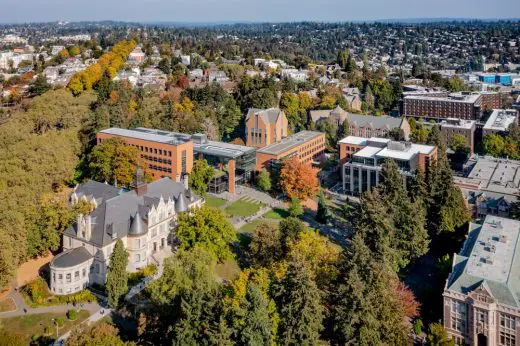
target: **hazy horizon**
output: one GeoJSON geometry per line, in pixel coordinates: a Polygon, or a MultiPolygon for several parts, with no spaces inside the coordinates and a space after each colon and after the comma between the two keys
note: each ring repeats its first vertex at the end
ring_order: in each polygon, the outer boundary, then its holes
{"type": "Polygon", "coordinates": [[[407,21],[417,19],[435,20],[439,19],[496,20],[518,19],[520,15],[520,6],[517,0],[484,1],[480,0],[469,1],[429,0],[400,0],[391,2],[383,0],[368,0],[360,2],[329,0],[316,1],[304,0],[287,0],[283,1],[269,0],[262,2],[247,0],[128,0],[113,0],[109,1],[93,0],[87,3],[80,3],[73,0],[26,0],[22,2],[13,0],[0,0],[0,23],[9,23],[71,21],[94,21],[157,22],[186,23],[245,23],[315,21],[324,22],[373,21],[407,21]]]}

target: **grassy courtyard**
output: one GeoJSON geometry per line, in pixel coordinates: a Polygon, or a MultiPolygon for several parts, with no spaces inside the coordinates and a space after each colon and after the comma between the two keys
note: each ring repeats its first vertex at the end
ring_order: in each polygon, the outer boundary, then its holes
{"type": "Polygon", "coordinates": [[[225,205],[226,201],[225,199],[220,198],[213,196],[209,195],[205,197],[205,204],[210,207],[216,208],[220,208],[225,205]]]}
{"type": "Polygon", "coordinates": [[[269,219],[280,220],[286,218],[290,216],[288,211],[284,209],[280,208],[274,208],[263,215],[263,217],[269,219]]]}
{"type": "Polygon", "coordinates": [[[87,310],[80,310],[76,319],[72,321],[67,318],[66,313],[54,313],[32,314],[4,319],[0,319],[0,324],[3,329],[12,333],[23,335],[29,344],[30,341],[33,336],[47,336],[53,339],[56,335],[56,327],[54,324],[53,319],[62,319],[63,323],[63,326],[59,328],[59,334],[61,335],[65,333],[88,318],[90,314],[87,310]]]}
{"type": "Polygon", "coordinates": [[[260,202],[248,197],[242,197],[231,204],[224,209],[228,214],[232,216],[245,217],[251,216],[257,213],[264,205],[260,202]]]}

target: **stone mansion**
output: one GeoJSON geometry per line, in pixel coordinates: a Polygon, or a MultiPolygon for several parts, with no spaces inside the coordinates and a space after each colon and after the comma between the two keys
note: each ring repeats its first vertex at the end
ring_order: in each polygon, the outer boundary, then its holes
{"type": "Polygon", "coordinates": [[[82,290],[93,283],[105,285],[110,257],[117,240],[121,239],[129,255],[127,270],[132,273],[149,264],[160,262],[154,255],[162,251],[168,252],[168,245],[171,241],[171,231],[175,226],[176,215],[191,208],[201,206],[205,200],[187,188],[187,178],[182,182],[176,182],[166,177],[148,184],[142,182],[142,174],[138,170],[132,191],[127,191],[107,184],[91,181],[76,187],[70,197],[70,203],[75,204],[82,199],[90,202],[94,209],[89,215],[79,215],[76,222],[63,233],[63,252],[57,255],[50,264],[50,285],[52,293],[59,295],[71,294],[82,290]]]}

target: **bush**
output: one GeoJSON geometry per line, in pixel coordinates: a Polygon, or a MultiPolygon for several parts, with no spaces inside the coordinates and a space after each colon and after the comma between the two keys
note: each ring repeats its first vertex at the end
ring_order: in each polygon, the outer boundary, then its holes
{"type": "Polygon", "coordinates": [[[65,321],[63,317],[59,317],[55,319],[54,322],[56,326],[60,327],[60,328],[64,326],[65,321]]]}
{"type": "Polygon", "coordinates": [[[141,280],[145,278],[153,275],[157,273],[158,269],[156,265],[154,264],[150,264],[145,267],[141,269],[134,273],[128,273],[128,286],[132,286],[138,284],[141,280]]]}
{"type": "Polygon", "coordinates": [[[44,329],[44,335],[49,335],[53,334],[53,330],[50,326],[46,326],[44,329]]]}
{"type": "Polygon", "coordinates": [[[78,316],[78,312],[75,310],[69,310],[67,313],[67,318],[72,321],[76,320],[78,316]]]}
{"type": "Polygon", "coordinates": [[[46,281],[42,278],[38,278],[28,284],[22,289],[27,295],[33,303],[39,305],[44,304],[46,300],[50,295],[46,281]]]}

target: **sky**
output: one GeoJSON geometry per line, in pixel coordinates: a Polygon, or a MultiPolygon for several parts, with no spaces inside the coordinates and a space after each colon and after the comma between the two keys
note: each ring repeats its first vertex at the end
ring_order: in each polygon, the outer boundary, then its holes
{"type": "Polygon", "coordinates": [[[485,19],[506,18],[520,18],[520,0],[514,0],[305,0],[96,0],[0,0],[0,23],[41,22],[57,21],[108,20],[147,22],[154,21],[211,23],[218,22],[284,22],[305,20],[330,22],[387,19],[432,18],[481,18],[485,19]]]}

